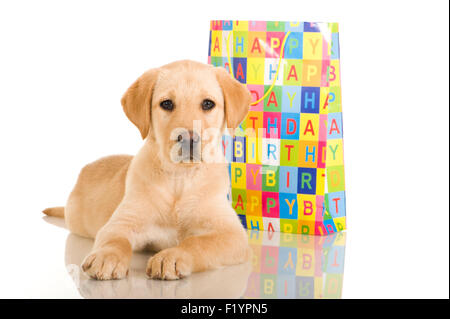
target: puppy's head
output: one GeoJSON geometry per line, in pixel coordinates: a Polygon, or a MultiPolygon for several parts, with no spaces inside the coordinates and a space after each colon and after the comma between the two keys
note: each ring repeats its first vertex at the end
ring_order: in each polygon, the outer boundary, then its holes
{"type": "Polygon", "coordinates": [[[187,163],[200,162],[204,157],[206,149],[219,142],[225,127],[234,130],[247,115],[251,99],[251,95],[245,86],[236,80],[223,68],[192,61],[179,61],[146,72],[134,82],[124,95],[121,102],[126,115],[138,128],[143,139],[149,137],[157,144],[163,159],[178,163],[187,163]]]}

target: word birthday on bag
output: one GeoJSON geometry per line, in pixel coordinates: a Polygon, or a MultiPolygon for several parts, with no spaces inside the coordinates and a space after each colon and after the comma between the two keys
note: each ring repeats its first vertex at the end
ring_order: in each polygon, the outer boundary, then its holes
{"type": "Polygon", "coordinates": [[[223,135],[222,148],[229,164],[229,171],[231,182],[231,203],[245,227],[251,229],[281,231],[291,233],[326,235],[345,229],[345,191],[343,149],[343,135],[340,80],[338,30],[337,23],[326,23],[259,21],[211,21],[209,63],[224,67],[240,82],[246,84],[254,99],[247,117],[233,135],[223,135]]]}

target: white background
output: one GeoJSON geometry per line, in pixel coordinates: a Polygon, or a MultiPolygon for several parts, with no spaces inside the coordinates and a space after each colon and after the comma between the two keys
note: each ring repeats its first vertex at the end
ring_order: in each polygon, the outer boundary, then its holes
{"type": "Polygon", "coordinates": [[[0,122],[1,160],[0,187],[1,200],[0,221],[0,297],[77,297],[63,264],[66,231],[43,222],[40,210],[50,206],[63,205],[83,165],[104,155],[122,153],[135,154],[142,143],[138,131],[125,117],[120,106],[120,98],[129,85],[146,69],[180,59],[207,60],[210,19],[304,21],[334,21],[340,23],[340,37],[348,225],[343,298],[410,298],[449,297],[449,251],[448,138],[449,134],[448,1],[288,1],[278,0],[242,1],[5,1],[0,1],[0,122]]]}

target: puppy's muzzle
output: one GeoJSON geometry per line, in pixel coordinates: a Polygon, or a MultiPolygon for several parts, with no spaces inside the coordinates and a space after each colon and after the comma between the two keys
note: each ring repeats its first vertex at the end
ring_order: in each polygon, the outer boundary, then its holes
{"type": "Polygon", "coordinates": [[[180,149],[181,155],[183,162],[189,161],[195,162],[199,162],[201,158],[201,139],[199,134],[195,132],[190,130],[191,131],[186,131],[179,134],[177,138],[177,142],[181,144],[181,148],[180,149]]]}

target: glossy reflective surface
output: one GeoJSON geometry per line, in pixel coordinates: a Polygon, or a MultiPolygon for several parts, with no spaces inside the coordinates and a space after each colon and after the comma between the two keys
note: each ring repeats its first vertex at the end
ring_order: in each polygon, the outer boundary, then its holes
{"type": "Polygon", "coordinates": [[[133,255],[130,272],[126,279],[110,281],[99,281],[88,278],[80,269],[80,264],[93,245],[93,241],[73,234],[68,234],[65,246],[65,263],[67,272],[81,296],[85,298],[340,298],[342,294],[345,251],[345,233],[340,233],[325,237],[248,231],[249,242],[253,251],[252,259],[248,263],[200,273],[195,273],[188,277],[177,281],[165,281],[148,279],[145,274],[145,267],[151,252],[137,252],[133,255]]]}
{"type": "Polygon", "coordinates": [[[390,231],[376,232],[354,226],[349,231],[326,237],[317,237],[265,232],[248,232],[249,243],[253,251],[252,259],[248,263],[195,274],[178,281],[162,281],[146,279],[145,268],[150,252],[133,254],[130,273],[127,279],[112,281],[98,281],[87,278],[80,270],[79,265],[93,245],[93,240],[79,237],[68,232],[62,219],[43,217],[37,210],[25,217],[21,215],[11,215],[12,223],[0,223],[0,230],[2,262],[0,266],[2,277],[0,288],[0,298],[345,298],[424,298],[445,296],[448,284],[445,259],[449,251],[445,249],[445,242],[437,235],[430,236],[418,235],[413,231],[399,238],[390,231]]]}

